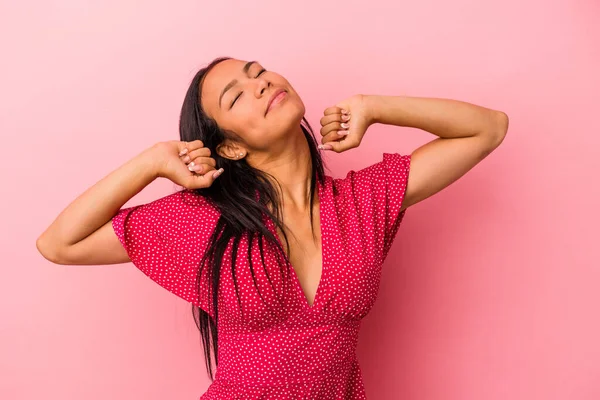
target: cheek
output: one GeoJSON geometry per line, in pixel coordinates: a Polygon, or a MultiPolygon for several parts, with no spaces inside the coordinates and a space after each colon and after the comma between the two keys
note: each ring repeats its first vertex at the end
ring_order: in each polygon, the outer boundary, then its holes
{"type": "Polygon", "coordinates": [[[224,112],[215,120],[221,129],[231,131],[243,137],[248,132],[255,129],[257,125],[257,118],[249,108],[240,106],[231,111],[224,112]]]}
{"type": "Polygon", "coordinates": [[[256,118],[251,115],[240,115],[242,114],[229,118],[225,118],[227,127],[228,130],[235,133],[244,142],[252,147],[260,142],[262,137],[264,137],[264,127],[259,124],[256,118]]]}

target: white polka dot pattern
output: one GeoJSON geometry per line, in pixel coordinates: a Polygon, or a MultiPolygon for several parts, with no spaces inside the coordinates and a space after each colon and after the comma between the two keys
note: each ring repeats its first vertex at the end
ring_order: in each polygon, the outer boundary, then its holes
{"type": "MultiPolygon", "coordinates": [[[[265,245],[265,265],[262,265],[258,246],[253,246],[251,266],[247,258],[248,239],[239,242],[235,273],[239,291],[235,290],[233,276],[230,266],[232,243],[226,251],[222,270],[219,297],[219,363],[214,381],[202,396],[201,400],[242,398],[247,399],[366,399],[360,367],[355,353],[361,320],[371,309],[376,299],[381,277],[381,267],[395,237],[405,212],[400,212],[409,173],[411,156],[385,153],[382,161],[358,171],[350,171],[345,178],[334,179],[327,176],[324,186],[319,185],[323,270],[313,304],[309,304],[293,268],[288,266],[281,270],[274,251],[265,245]],[[239,292],[241,309],[236,300],[239,292]]],[[[205,310],[209,310],[208,281],[204,279],[200,295],[196,288],[196,271],[219,214],[208,202],[189,191],[183,190],[142,206],[123,208],[113,219],[114,230],[136,266],[162,287],[205,310]]],[[[265,218],[265,223],[272,232],[276,232],[273,222],[265,218]]]]}

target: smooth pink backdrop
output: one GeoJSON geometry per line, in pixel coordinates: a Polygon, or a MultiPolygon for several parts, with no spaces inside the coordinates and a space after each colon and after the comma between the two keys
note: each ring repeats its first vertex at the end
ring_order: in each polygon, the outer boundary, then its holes
{"type": "MultiPolygon", "coordinates": [[[[410,209],[385,266],[378,302],[363,324],[358,351],[369,399],[595,400],[600,398],[600,268],[598,244],[599,205],[600,5],[593,1],[389,1],[300,2],[262,1],[58,1],[0,2],[0,39],[2,59],[0,114],[2,186],[0,297],[0,399],[196,399],[208,386],[198,334],[192,320],[189,305],[156,285],[132,266],[56,266],[36,252],[35,239],[67,204],[104,175],[155,142],[177,138],[178,113],[187,85],[195,70],[220,54],[256,60],[286,76],[304,97],[308,117],[317,131],[323,109],[354,93],[451,97],[502,110],[510,115],[510,131],[502,146],[456,184],[410,209]]],[[[384,151],[407,153],[435,137],[425,132],[374,125],[358,150],[326,156],[334,177],[378,161],[384,151]]],[[[171,182],[157,181],[128,204],[146,202],[173,191],[171,182]]]]}

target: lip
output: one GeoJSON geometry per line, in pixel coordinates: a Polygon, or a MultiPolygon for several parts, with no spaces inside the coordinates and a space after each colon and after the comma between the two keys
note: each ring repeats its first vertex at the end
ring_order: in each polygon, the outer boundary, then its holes
{"type": "Polygon", "coordinates": [[[267,106],[265,111],[265,115],[266,115],[270,108],[271,104],[276,97],[283,92],[286,92],[286,90],[282,89],[277,89],[271,96],[268,101],[267,106]]]}

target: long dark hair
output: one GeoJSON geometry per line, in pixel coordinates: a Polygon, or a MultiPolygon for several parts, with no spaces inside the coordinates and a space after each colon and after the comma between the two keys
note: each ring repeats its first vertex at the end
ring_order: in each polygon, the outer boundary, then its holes
{"type": "MultiPolygon", "coordinates": [[[[194,190],[198,195],[202,196],[220,211],[220,215],[201,261],[197,276],[198,292],[208,289],[202,283],[201,275],[204,265],[208,264],[208,281],[210,285],[209,301],[214,312],[214,320],[207,311],[193,305],[192,311],[195,322],[201,334],[207,370],[211,380],[214,380],[211,356],[211,350],[214,351],[216,365],[218,368],[218,339],[217,330],[218,308],[218,292],[221,268],[224,254],[230,242],[233,241],[231,264],[238,304],[240,299],[235,272],[238,245],[244,237],[248,237],[248,246],[247,255],[252,275],[254,280],[253,264],[250,260],[253,245],[258,244],[264,269],[264,253],[263,240],[278,253],[278,260],[288,266],[289,243],[284,230],[278,188],[273,185],[274,179],[264,172],[252,167],[244,160],[233,161],[220,156],[217,151],[217,146],[227,138],[235,140],[230,133],[219,128],[215,121],[207,116],[202,107],[201,88],[205,76],[215,65],[231,57],[219,57],[198,71],[192,80],[187,92],[182,106],[180,118],[180,140],[185,141],[201,140],[211,151],[211,155],[216,161],[216,168],[224,168],[224,172],[209,188],[194,190]],[[285,253],[277,238],[264,223],[263,216],[269,217],[283,233],[286,245],[285,253]]],[[[303,117],[301,127],[309,147],[312,165],[312,172],[310,190],[310,205],[314,202],[317,181],[322,185],[325,178],[323,162],[314,133],[307,120],[303,117]]],[[[313,206],[310,210],[311,226],[313,219],[313,206]]]]}

